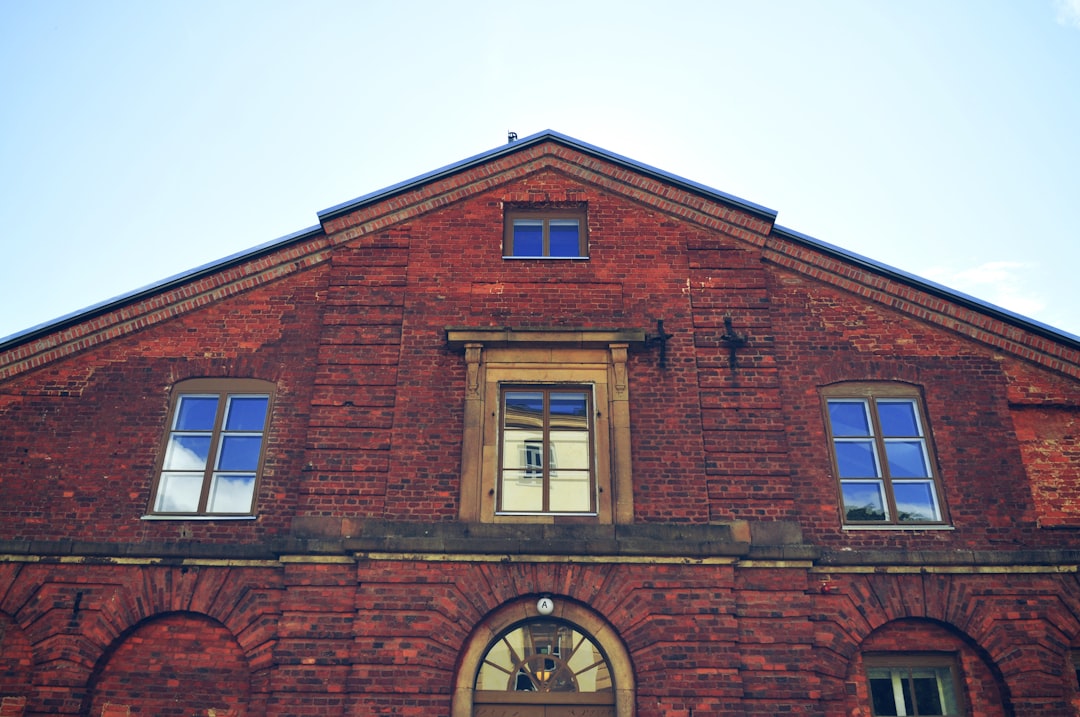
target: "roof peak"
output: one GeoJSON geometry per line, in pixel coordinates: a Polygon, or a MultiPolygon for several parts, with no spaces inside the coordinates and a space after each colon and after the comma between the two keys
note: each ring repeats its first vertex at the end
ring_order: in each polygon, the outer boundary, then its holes
{"type": "Polygon", "coordinates": [[[316,213],[321,223],[335,218],[429,182],[464,171],[477,165],[492,161],[546,142],[553,142],[582,153],[677,186],[773,223],[778,215],[777,211],[744,199],[601,148],[550,129],[545,130],[517,139],[451,164],[333,206],[316,213]]]}

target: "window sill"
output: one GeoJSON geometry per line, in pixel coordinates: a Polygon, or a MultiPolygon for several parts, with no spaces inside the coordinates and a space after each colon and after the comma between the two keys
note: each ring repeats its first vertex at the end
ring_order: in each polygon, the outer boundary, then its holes
{"type": "Polygon", "coordinates": [[[919,524],[917,525],[843,525],[841,530],[850,531],[863,531],[867,530],[888,531],[951,531],[955,529],[953,525],[947,525],[919,524]]]}
{"type": "Polygon", "coordinates": [[[551,260],[555,261],[576,260],[586,260],[590,258],[587,256],[505,256],[501,257],[505,260],[551,260]]]}
{"type": "Polygon", "coordinates": [[[258,516],[254,515],[210,515],[202,514],[182,515],[148,514],[143,516],[139,519],[149,521],[249,521],[256,520],[258,516]]]}

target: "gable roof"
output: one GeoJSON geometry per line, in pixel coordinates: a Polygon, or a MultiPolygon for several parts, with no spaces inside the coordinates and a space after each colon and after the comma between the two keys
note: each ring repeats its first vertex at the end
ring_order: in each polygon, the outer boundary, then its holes
{"type": "Polygon", "coordinates": [[[256,277],[275,278],[322,261],[332,247],[331,235],[342,234],[344,218],[399,201],[406,202],[449,178],[472,171],[482,174],[485,168],[523,153],[552,147],[573,153],[576,162],[589,158],[636,179],[643,192],[659,193],[658,188],[670,188],[754,219],[767,237],[762,252],[774,263],[822,279],[926,320],[931,312],[942,317],[933,321],[977,340],[1080,378],[1080,338],[997,306],[776,224],[777,211],[608,151],[551,130],[545,130],[435,170],[317,212],[318,224],[25,330],[0,340],[0,378],[125,333],[124,326],[139,328],[253,285],[256,277]],[[191,285],[202,282],[207,288],[202,300],[191,299],[191,285]],[[928,298],[921,301],[911,290],[928,298]]]}
{"type": "Polygon", "coordinates": [[[420,186],[543,143],[550,142],[575,150],[584,155],[594,157],[637,173],[681,188],[732,208],[754,215],[771,223],[776,220],[776,211],[650,166],[610,152],[548,129],[523,138],[511,141],[504,145],[419,176],[318,212],[319,220],[323,222],[360,209],[370,204],[382,201],[420,186]]]}

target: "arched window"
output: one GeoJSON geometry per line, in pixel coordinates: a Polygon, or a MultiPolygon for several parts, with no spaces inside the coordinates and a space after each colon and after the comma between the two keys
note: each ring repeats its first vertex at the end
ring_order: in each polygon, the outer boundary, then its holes
{"type": "Polygon", "coordinates": [[[528,598],[508,603],[491,614],[476,628],[464,647],[454,687],[452,717],[502,717],[513,715],[548,717],[571,714],[587,714],[591,717],[635,717],[635,680],[628,650],[608,622],[585,606],[555,597],[552,614],[540,614],[528,598]]]}
{"type": "Polygon", "coordinates": [[[569,625],[553,621],[535,621],[518,626],[496,639],[489,647],[482,661],[476,682],[476,691],[611,693],[613,689],[610,670],[607,661],[594,641],[569,625]]]}

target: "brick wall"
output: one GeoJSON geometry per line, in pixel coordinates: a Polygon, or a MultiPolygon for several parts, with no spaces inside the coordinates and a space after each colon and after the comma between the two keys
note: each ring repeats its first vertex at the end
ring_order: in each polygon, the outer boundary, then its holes
{"type": "Polygon", "coordinates": [[[325,221],[325,231],[0,355],[0,714],[448,715],[462,657],[496,611],[546,594],[596,613],[631,655],[639,717],[744,714],[865,715],[864,652],[923,649],[957,655],[971,714],[1075,714],[1078,699],[1068,652],[1080,645],[1076,421],[1080,396],[1067,347],[1001,330],[993,321],[772,233],[769,221],[557,146],[530,149],[325,221]],[[628,360],[635,528],[707,529],[736,521],[738,540],[662,554],[619,554],[629,542],[582,529],[582,543],[616,547],[595,555],[554,550],[499,554],[463,529],[459,553],[451,540],[365,533],[389,520],[430,528],[456,525],[458,508],[466,362],[446,344],[446,327],[635,328],[655,333],[660,319],[670,336],[661,367],[659,345],[634,346],[628,360]],[[843,531],[819,390],[832,382],[903,381],[923,396],[950,521],[947,531],[843,531]],[[277,388],[256,520],[144,520],[173,384],[186,378],[232,376],[273,380],[277,388]],[[528,201],[588,204],[589,260],[502,260],[502,206],[528,201]]]}

